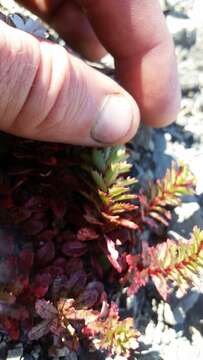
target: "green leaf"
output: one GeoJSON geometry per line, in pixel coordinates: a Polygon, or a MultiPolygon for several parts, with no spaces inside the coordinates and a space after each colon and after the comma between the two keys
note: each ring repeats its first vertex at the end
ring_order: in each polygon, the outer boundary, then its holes
{"type": "Polygon", "coordinates": [[[117,180],[116,185],[119,186],[123,187],[124,186],[129,186],[133,185],[138,182],[138,180],[134,178],[130,177],[128,177],[124,179],[120,178],[117,180]]]}
{"type": "Polygon", "coordinates": [[[118,185],[116,184],[112,186],[109,190],[109,195],[113,198],[129,192],[129,188],[125,187],[116,186],[118,185]]]}
{"type": "Polygon", "coordinates": [[[99,172],[104,173],[106,166],[105,158],[104,153],[105,152],[101,150],[93,149],[92,152],[92,157],[93,163],[96,167],[99,172]]]}
{"type": "Polygon", "coordinates": [[[98,193],[104,205],[108,206],[112,203],[111,199],[107,193],[100,190],[98,190],[98,193]]]}
{"type": "Polygon", "coordinates": [[[123,201],[130,200],[134,200],[138,197],[136,195],[130,194],[125,194],[115,197],[115,201],[123,201]]]}
{"type": "Polygon", "coordinates": [[[91,174],[95,182],[99,188],[101,190],[105,192],[107,192],[108,189],[103,178],[103,176],[96,171],[94,169],[93,171],[92,169],[91,174]]]}
{"type": "Polygon", "coordinates": [[[116,181],[117,177],[121,175],[129,172],[131,168],[131,165],[125,162],[121,162],[123,163],[118,163],[112,164],[108,171],[106,173],[104,178],[107,185],[109,187],[116,181]]]}
{"type": "Polygon", "coordinates": [[[111,205],[109,210],[114,214],[122,213],[125,212],[129,212],[137,209],[137,206],[133,205],[135,204],[127,203],[116,203],[112,205],[111,205]]]}
{"type": "Polygon", "coordinates": [[[107,161],[107,165],[108,167],[112,164],[125,161],[128,157],[128,155],[124,146],[116,146],[118,147],[111,148],[107,161]]]}

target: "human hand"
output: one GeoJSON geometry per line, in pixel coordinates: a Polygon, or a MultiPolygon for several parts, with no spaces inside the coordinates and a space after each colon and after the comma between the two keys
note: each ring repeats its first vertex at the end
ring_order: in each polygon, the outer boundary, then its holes
{"type": "Polygon", "coordinates": [[[40,140],[86,145],[110,145],[126,142],[135,134],[139,123],[140,114],[143,121],[152,126],[163,126],[174,120],[179,109],[180,95],[173,44],[165,23],[164,17],[161,11],[158,0],[24,0],[20,0],[22,4],[36,13],[44,20],[50,23],[70,45],[89,59],[94,60],[105,54],[105,48],[114,56],[117,75],[120,85],[90,67],[58,45],[38,39],[31,35],[12,28],[0,21],[0,98],[0,129],[6,132],[25,137],[40,140]]]}

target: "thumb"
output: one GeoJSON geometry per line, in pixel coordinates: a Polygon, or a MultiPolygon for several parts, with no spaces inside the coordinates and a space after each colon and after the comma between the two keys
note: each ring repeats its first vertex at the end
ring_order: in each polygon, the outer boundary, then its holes
{"type": "Polygon", "coordinates": [[[89,67],[79,59],[71,55],[61,46],[37,39],[31,35],[15,29],[0,21],[0,104],[0,129],[11,134],[38,140],[59,142],[84,145],[105,145],[123,143],[130,139],[136,131],[139,121],[139,110],[131,96],[115,82],[104,75],[89,67]]]}

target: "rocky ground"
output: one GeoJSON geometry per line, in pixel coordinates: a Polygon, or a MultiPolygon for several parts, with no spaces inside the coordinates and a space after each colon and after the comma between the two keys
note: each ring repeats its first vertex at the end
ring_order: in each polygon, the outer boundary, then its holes
{"type": "MultiPolygon", "coordinates": [[[[197,177],[197,195],[186,198],[182,206],[176,210],[172,224],[169,230],[174,237],[176,233],[188,237],[194,225],[198,225],[203,230],[203,172],[201,168],[203,163],[203,4],[202,0],[160,0],[170,30],[174,38],[179,67],[179,72],[183,95],[181,110],[177,120],[173,125],[161,130],[154,130],[143,127],[135,139],[132,145],[134,149],[134,174],[143,180],[162,177],[173,159],[184,160],[197,177]]],[[[142,292],[134,299],[129,299],[128,304],[129,309],[133,307],[137,327],[142,330],[141,343],[141,349],[136,355],[136,359],[147,360],[177,360],[182,359],[199,360],[203,358],[203,286],[197,291],[192,290],[182,298],[174,294],[170,305],[161,301],[149,293],[142,292]]],[[[32,348],[25,349],[21,344],[11,346],[7,344],[6,338],[2,336],[0,340],[0,360],[23,360],[44,359],[42,350],[39,344],[35,344],[32,348]]],[[[47,32],[41,27],[35,26],[32,21],[25,25],[25,30],[31,31],[36,27],[35,32],[44,36],[47,32]]],[[[0,3],[10,11],[20,11],[14,2],[10,0],[2,0],[0,3]]],[[[77,360],[76,354],[62,354],[61,359],[77,360]]],[[[111,58],[107,57],[101,66],[112,65],[111,58]]],[[[16,17],[14,18],[19,28],[24,26],[21,20],[16,17]]]]}
{"type": "MultiPolygon", "coordinates": [[[[197,195],[185,199],[183,205],[176,209],[173,222],[170,230],[187,237],[195,224],[203,229],[203,172],[201,167],[203,163],[203,37],[203,1],[190,1],[164,0],[162,4],[169,28],[174,38],[179,67],[179,73],[182,90],[182,104],[180,113],[176,122],[167,128],[159,130],[143,130],[141,140],[137,135],[136,148],[139,141],[139,149],[146,143],[144,151],[138,151],[142,158],[141,165],[137,170],[143,177],[148,172],[148,177],[162,177],[173,159],[182,160],[187,163],[197,178],[197,195]],[[151,140],[146,142],[146,135],[151,140]]],[[[152,304],[147,302],[146,297],[140,310],[140,300],[135,299],[135,315],[138,319],[138,325],[143,327],[144,331],[142,336],[143,350],[136,358],[147,360],[160,359],[167,360],[178,359],[199,360],[203,358],[203,286],[197,291],[191,291],[185,296],[181,298],[174,296],[170,305],[161,301],[152,300],[152,304]],[[151,318],[149,323],[147,319],[151,318]]]]}

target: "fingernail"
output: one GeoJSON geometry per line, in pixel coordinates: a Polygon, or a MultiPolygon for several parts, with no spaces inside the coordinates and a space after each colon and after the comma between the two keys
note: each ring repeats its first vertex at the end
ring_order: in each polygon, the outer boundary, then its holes
{"type": "Polygon", "coordinates": [[[130,101],[124,96],[119,94],[117,95],[110,95],[105,99],[97,118],[91,131],[91,135],[94,140],[101,143],[106,144],[112,144],[116,143],[120,140],[125,137],[132,127],[133,123],[134,114],[132,105],[130,101]]]}

